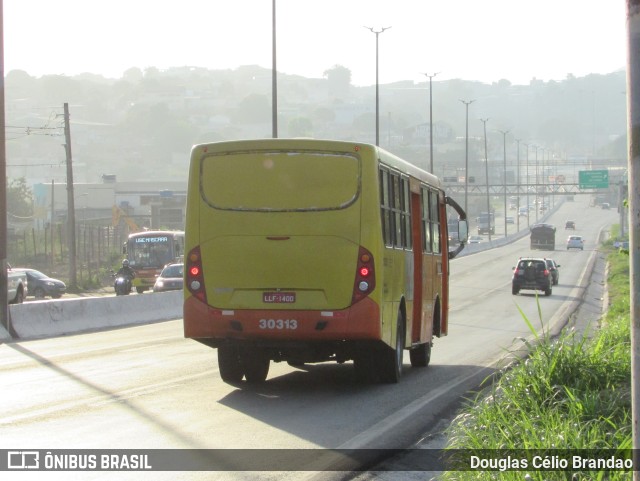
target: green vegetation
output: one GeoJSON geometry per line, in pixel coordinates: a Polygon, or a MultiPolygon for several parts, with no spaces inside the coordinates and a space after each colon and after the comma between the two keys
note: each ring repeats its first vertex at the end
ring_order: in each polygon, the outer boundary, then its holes
{"type": "MultiPolygon", "coordinates": [[[[527,359],[518,360],[493,381],[492,385],[467,403],[450,428],[448,448],[480,450],[485,449],[541,450],[548,449],[628,449],[632,448],[630,331],[629,258],[625,252],[615,250],[610,241],[606,247],[609,265],[608,286],[611,304],[600,326],[593,326],[590,333],[582,336],[568,328],[556,339],[552,339],[543,327],[538,332],[528,318],[523,318],[536,338],[536,343],[527,359]]],[[[487,479],[538,479],[542,480],[571,479],[574,473],[557,471],[515,471],[451,471],[443,474],[444,480],[487,479]]],[[[631,479],[632,473],[621,471],[584,471],[572,479],[631,479]]]]}

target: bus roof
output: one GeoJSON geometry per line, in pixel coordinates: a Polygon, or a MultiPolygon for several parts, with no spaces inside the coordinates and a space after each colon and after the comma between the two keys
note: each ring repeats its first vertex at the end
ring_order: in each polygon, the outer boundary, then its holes
{"type": "Polygon", "coordinates": [[[179,234],[184,234],[184,231],[168,230],[148,230],[146,231],[142,231],[129,234],[128,238],[132,238],[148,236],[166,235],[179,234]]]}
{"type": "Polygon", "coordinates": [[[377,156],[383,163],[425,183],[444,190],[443,185],[438,177],[420,168],[373,144],[359,142],[302,138],[283,138],[279,139],[257,139],[226,141],[194,145],[192,149],[192,157],[206,155],[207,153],[237,151],[252,149],[262,150],[269,149],[301,149],[319,151],[327,150],[344,152],[365,151],[377,152],[377,156]]]}

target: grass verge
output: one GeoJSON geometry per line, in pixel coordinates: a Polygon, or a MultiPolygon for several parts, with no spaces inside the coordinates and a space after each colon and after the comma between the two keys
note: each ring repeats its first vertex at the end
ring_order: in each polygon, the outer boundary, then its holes
{"type": "MultiPolygon", "coordinates": [[[[517,451],[532,450],[542,452],[549,449],[579,450],[628,449],[632,448],[631,391],[629,264],[628,254],[604,245],[608,253],[608,289],[612,302],[599,326],[594,326],[590,337],[584,337],[569,329],[553,340],[542,327],[537,331],[532,322],[523,315],[524,320],[538,341],[527,358],[515,362],[474,399],[469,400],[449,428],[447,449],[479,450],[500,449],[517,451]]],[[[557,471],[450,471],[442,474],[442,480],[486,479],[515,480],[532,479],[548,480],[557,479],[631,479],[631,473],[622,471],[586,471],[581,473],[557,471]]]]}

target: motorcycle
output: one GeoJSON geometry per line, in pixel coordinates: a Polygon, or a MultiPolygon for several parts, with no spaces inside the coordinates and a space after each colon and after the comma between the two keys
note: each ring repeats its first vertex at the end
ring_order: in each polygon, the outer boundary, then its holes
{"type": "Polygon", "coordinates": [[[130,277],[125,275],[119,275],[115,278],[114,285],[114,289],[117,296],[122,295],[128,295],[131,291],[132,285],[132,281],[130,277]]]}

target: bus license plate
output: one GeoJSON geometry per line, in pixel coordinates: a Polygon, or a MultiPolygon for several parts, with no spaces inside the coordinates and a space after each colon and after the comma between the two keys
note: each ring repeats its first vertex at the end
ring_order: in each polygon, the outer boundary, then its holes
{"type": "Polygon", "coordinates": [[[263,292],[263,303],[295,303],[296,297],[295,292],[263,292]]]}

